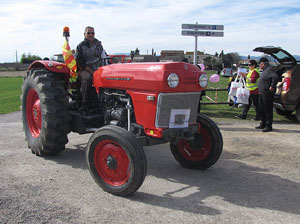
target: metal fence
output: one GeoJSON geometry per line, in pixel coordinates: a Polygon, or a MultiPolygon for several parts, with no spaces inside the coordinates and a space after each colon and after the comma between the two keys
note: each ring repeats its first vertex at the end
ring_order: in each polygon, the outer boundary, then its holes
{"type": "Polygon", "coordinates": [[[30,64],[13,63],[12,63],[0,63],[0,70],[3,71],[15,70],[18,71],[27,70],[27,69],[30,64]]]}
{"type": "MultiPolygon", "coordinates": [[[[218,101],[216,98],[215,100],[211,98],[210,97],[205,95],[205,97],[211,102],[202,102],[201,100],[201,104],[204,105],[209,105],[224,104],[232,104],[232,102],[218,102],[218,101]]],[[[220,91],[226,91],[227,93],[228,89],[226,88],[213,88],[211,89],[205,89],[206,93],[208,91],[215,91],[215,95],[217,95],[217,92],[220,91]]]]}

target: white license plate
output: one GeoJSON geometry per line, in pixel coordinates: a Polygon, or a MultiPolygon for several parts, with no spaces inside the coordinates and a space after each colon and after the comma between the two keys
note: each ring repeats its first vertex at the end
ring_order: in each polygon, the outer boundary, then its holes
{"type": "Polygon", "coordinates": [[[169,128],[184,128],[188,127],[188,123],[190,115],[190,109],[171,109],[170,119],[169,124],[169,128]]]}

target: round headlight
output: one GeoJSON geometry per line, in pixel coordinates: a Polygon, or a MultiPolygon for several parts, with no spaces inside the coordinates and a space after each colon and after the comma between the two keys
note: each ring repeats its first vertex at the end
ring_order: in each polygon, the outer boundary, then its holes
{"type": "Polygon", "coordinates": [[[199,81],[199,85],[204,88],[205,87],[207,86],[208,82],[208,76],[206,74],[202,74],[201,76],[200,74],[199,81]]]}
{"type": "Polygon", "coordinates": [[[175,88],[178,86],[179,82],[179,78],[177,74],[176,73],[172,73],[168,76],[167,81],[168,84],[170,86],[168,87],[175,88]]]}

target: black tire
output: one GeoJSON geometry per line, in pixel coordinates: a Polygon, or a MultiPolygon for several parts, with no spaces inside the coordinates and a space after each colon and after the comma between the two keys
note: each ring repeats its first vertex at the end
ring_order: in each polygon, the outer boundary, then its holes
{"type": "Polygon", "coordinates": [[[147,170],[147,164],[145,155],[142,147],[138,143],[134,135],[126,130],[117,126],[108,125],[110,126],[105,126],[97,130],[91,137],[88,143],[86,154],[87,163],[91,174],[97,184],[105,191],[118,196],[126,196],[131,194],[138,190],[138,189],[142,184],[145,178],[147,170]]]}
{"type": "Polygon", "coordinates": [[[277,113],[278,114],[284,116],[292,115],[290,114],[294,111],[289,111],[278,109],[280,108],[275,108],[275,109],[277,113]]]}
{"type": "Polygon", "coordinates": [[[296,108],[296,117],[299,122],[300,122],[300,103],[299,103],[296,108]]]}
{"type": "Polygon", "coordinates": [[[194,169],[206,169],[212,166],[219,158],[223,149],[223,140],[222,135],[217,125],[209,118],[207,116],[198,114],[197,121],[200,125],[199,131],[195,135],[195,141],[191,142],[183,139],[176,144],[170,144],[170,148],[173,155],[178,162],[184,167],[194,169]]]}
{"type": "Polygon", "coordinates": [[[69,131],[69,117],[67,112],[68,102],[68,98],[64,86],[64,74],[49,72],[51,71],[43,70],[29,70],[24,80],[22,87],[21,104],[22,102],[22,114],[23,128],[25,132],[25,136],[29,147],[35,155],[54,155],[59,153],[65,149],[65,145],[68,141],[67,135],[69,131]]]}

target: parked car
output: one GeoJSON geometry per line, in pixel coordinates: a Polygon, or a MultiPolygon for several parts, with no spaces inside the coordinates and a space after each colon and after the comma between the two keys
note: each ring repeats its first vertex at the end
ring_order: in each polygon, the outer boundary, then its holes
{"type": "Polygon", "coordinates": [[[221,76],[226,77],[232,77],[233,73],[233,69],[231,68],[224,68],[221,73],[221,76]]]}
{"type": "Polygon", "coordinates": [[[278,114],[283,115],[288,115],[292,113],[292,112],[296,110],[296,116],[298,121],[300,122],[300,61],[297,61],[291,54],[279,47],[267,46],[263,47],[257,47],[252,51],[260,52],[272,56],[276,61],[276,71],[279,76],[279,81],[277,85],[277,88],[274,99],[274,106],[278,114]]]}

